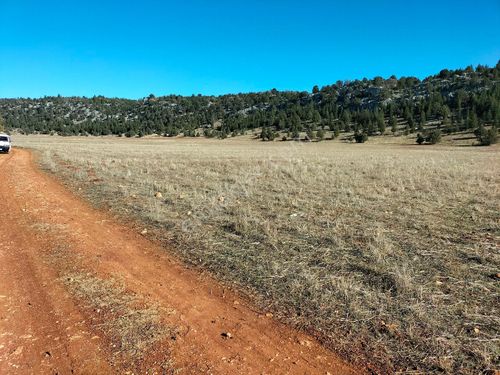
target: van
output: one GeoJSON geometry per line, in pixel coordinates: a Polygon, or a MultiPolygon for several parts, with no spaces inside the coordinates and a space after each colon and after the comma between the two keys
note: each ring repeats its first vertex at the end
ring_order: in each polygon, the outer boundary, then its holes
{"type": "Polygon", "coordinates": [[[0,133],[0,152],[5,153],[9,153],[11,149],[12,145],[11,144],[11,138],[10,136],[6,134],[0,133]]]}

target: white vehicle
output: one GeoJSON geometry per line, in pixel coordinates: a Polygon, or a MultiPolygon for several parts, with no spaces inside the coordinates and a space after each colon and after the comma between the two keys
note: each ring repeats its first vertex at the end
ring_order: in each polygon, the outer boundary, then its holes
{"type": "Polygon", "coordinates": [[[5,153],[9,153],[11,149],[12,145],[11,142],[11,138],[10,136],[6,134],[0,133],[0,152],[5,153]]]}

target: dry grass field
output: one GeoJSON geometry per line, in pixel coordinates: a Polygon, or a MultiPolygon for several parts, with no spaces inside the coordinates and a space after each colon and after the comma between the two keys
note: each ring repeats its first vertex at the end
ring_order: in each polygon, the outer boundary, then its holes
{"type": "Polygon", "coordinates": [[[279,319],[315,334],[327,345],[352,361],[367,365],[378,372],[411,371],[459,373],[475,373],[500,367],[500,342],[500,151],[498,147],[465,147],[382,144],[346,144],[336,141],[318,143],[262,142],[239,138],[222,141],[202,139],[148,139],[29,137],[15,137],[16,145],[38,150],[40,163],[97,205],[107,207],[126,220],[130,219],[148,228],[147,234],[163,241],[187,262],[208,270],[218,278],[246,293],[264,309],[279,319]]]}

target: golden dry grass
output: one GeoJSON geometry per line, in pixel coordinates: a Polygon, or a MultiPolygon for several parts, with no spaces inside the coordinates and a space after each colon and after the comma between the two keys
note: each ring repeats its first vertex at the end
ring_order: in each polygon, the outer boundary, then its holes
{"type": "Polygon", "coordinates": [[[161,140],[150,139],[17,137],[17,144],[39,150],[41,163],[49,170],[63,177],[95,203],[107,205],[124,217],[140,220],[169,242],[185,260],[209,270],[222,280],[236,284],[256,299],[260,305],[283,320],[315,333],[328,345],[351,360],[363,363],[381,372],[410,371],[475,373],[499,367],[499,351],[500,193],[500,148],[366,144],[273,142],[267,143],[236,138],[223,141],[196,139],[161,140]],[[155,192],[161,192],[163,198],[155,198],[155,192]]]}

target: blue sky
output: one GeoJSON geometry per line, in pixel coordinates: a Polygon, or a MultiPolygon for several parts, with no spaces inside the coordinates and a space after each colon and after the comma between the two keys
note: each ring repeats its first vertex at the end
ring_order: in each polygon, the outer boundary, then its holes
{"type": "Polygon", "coordinates": [[[102,95],[116,97],[138,98],[152,94],[217,94],[267,90],[273,88],[284,90],[310,90],[315,83],[321,86],[340,80],[389,75],[424,77],[445,68],[456,68],[480,64],[494,65],[500,57],[500,0],[450,1],[296,1],[292,0],[214,1],[189,0],[181,1],[68,1],[46,1],[0,0],[0,97],[38,97],[46,95],[102,95]]]}

